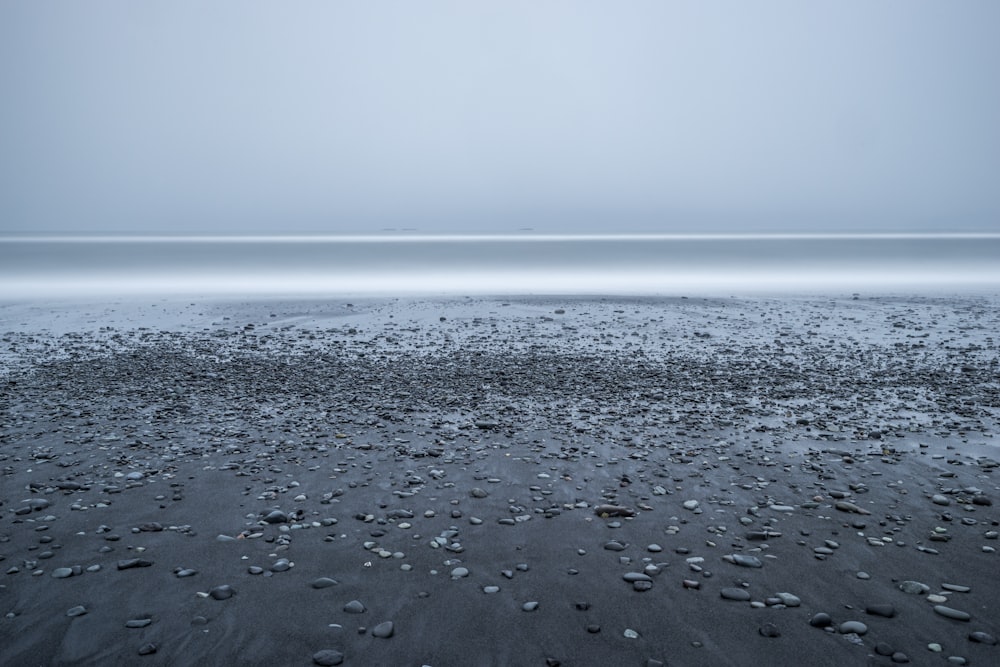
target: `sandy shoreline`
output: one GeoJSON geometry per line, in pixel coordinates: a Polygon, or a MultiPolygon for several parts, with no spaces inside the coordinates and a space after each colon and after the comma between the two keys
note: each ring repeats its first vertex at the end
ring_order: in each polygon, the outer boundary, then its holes
{"type": "Polygon", "coordinates": [[[262,664],[527,665],[994,664],[1000,657],[1000,588],[997,557],[1000,382],[998,297],[846,297],[708,299],[596,297],[122,302],[96,304],[3,304],[0,308],[0,663],[13,665],[150,664],[262,664]]]}

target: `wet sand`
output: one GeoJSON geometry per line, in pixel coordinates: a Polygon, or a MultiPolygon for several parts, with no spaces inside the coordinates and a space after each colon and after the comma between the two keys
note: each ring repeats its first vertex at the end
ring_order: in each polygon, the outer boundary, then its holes
{"type": "Polygon", "coordinates": [[[1000,297],[850,296],[708,299],[596,297],[319,300],[140,301],[0,304],[0,663],[7,665],[276,665],[766,665],[995,664],[1000,661],[998,418],[1000,414],[1000,297]]]}

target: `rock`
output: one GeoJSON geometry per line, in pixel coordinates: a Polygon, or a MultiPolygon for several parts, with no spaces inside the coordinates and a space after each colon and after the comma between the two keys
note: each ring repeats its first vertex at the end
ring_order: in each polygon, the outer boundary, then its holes
{"type": "Polygon", "coordinates": [[[287,514],[279,510],[273,510],[263,517],[263,521],[270,524],[286,523],[290,520],[287,514]]]}
{"type": "Polygon", "coordinates": [[[870,515],[871,513],[855,504],[847,501],[838,501],[834,506],[837,510],[850,513],[855,513],[865,515],[870,515]]]}
{"type": "Polygon", "coordinates": [[[153,654],[157,652],[157,645],[153,643],[147,643],[142,646],[138,649],[138,654],[143,656],[153,654]]]}
{"type": "Polygon", "coordinates": [[[890,604],[871,604],[866,607],[866,613],[876,616],[891,618],[897,614],[896,609],[890,604]]]}
{"type": "Polygon", "coordinates": [[[146,618],[142,619],[135,619],[127,621],[125,624],[126,628],[135,629],[143,628],[148,626],[152,623],[152,619],[146,618]]]}
{"type": "Polygon", "coordinates": [[[88,610],[83,605],[79,605],[71,608],[65,614],[69,617],[75,617],[84,615],[88,613],[88,610]]]}
{"type": "Polygon", "coordinates": [[[594,509],[595,514],[603,518],[612,517],[634,517],[636,514],[635,510],[622,506],[604,504],[600,505],[597,505],[594,509]]]}
{"type": "Polygon", "coordinates": [[[338,583],[337,581],[331,578],[325,577],[320,577],[311,582],[311,587],[315,589],[321,589],[337,585],[338,583]]]}
{"type": "Polygon", "coordinates": [[[761,568],[763,564],[757,557],[743,554],[731,554],[725,558],[737,566],[752,568],[761,568]]]}
{"type": "Polygon", "coordinates": [[[999,642],[994,636],[986,632],[980,631],[975,631],[968,635],[969,640],[976,643],[980,643],[990,645],[995,645],[999,642]]]}
{"type": "Polygon", "coordinates": [[[540,604],[536,601],[525,602],[522,606],[522,610],[527,612],[531,612],[537,610],[540,604]]]}
{"type": "Polygon", "coordinates": [[[738,601],[749,601],[751,597],[750,593],[746,590],[742,588],[730,587],[721,589],[720,596],[724,599],[738,601]]]}
{"type": "Polygon", "coordinates": [[[353,600],[344,605],[343,611],[348,613],[357,614],[364,613],[366,610],[365,606],[358,600],[353,600]]]}
{"type": "Polygon", "coordinates": [[[932,502],[937,505],[946,506],[951,504],[951,500],[945,496],[940,494],[934,494],[931,498],[932,502]]]}
{"type": "Polygon", "coordinates": [[[344,660],[344,654],[339,651],[331,649],[325,649],[314,653],[313,658],[312,657],[314,664],[326,667],[334,666],[342,664],[344,660]]]}
{"type": "Polygon", "coordinates": [[[488,492],[482,488],[476,487],[469,492],[471,497],[480,499],[488,497],[488,492]]]}
{"type": "Polygon", "coordinates": [[[692,499],[683,502],[683,506],[684,508],[692,511],[698,508],[700,505],[699,501],[692,499]]]}
{"type": "Polygon", "coordinates": [[[291,562],[287,558],[282,558],[275,561],[270,567],[270,571],[277,573],[283,572],[289,570],[292,566],[291,562]]]}
{"type": "Polygon", "coordinates": [[[776,596],[781,600],[781,604],[785,605],[787,607],[796,607],[800,606],[801,602],[800,598],[792,594],[788,593],[777,593],[776,596]]]}
{"type": "Polygon", "coordinates": [[[898,588],[905,593],[920,595],[924,594],[930,591],[930,587],[920,582],[907,580],[900,583],[898,588]]]}
{"type": "Polygon", "coordinates": [[[863,635],[867,633],[868,629],[867,625],[859,621],[846,621],[841,623],[838,629],[841,634],[847,634],[851,633],[859,635],[863,635]]]}
{"type": "Polygon", "coordinates": [[[942,605],[934,605],[933,610],[940,615],[950,619],[967,622],[971,619],[971,615],[969,613],[942,605]]]}
{"type": "Polygon", "coordinates": [[[216,600],[226,600],[232,597],[236,591],[229,585],[221,585],[211,589],[209,592],[210,597],[216,600]]]}
{"type": "Polygon", "coordinates": [[[372,635],[379,638],[390,638],[394,632],[394,626],[392,621],[385,621],[375,626],[372,630],[372,635]]]}
{"type": "Polygon", "coordinates": [[[123,570],[142,567],[148,567],[154,565],[151,561],[139,558],[133,558],[129,559],[119,560],[117,563],[117,570],[123,570]]]}
{"type": "Polygon", "coordinates": [[[778,628],[774,624],[770,623],[767,623],[759,628],[759,634],[765,637],[771,638],[775,638],[780,636],[781,634],[778,628]]]}
{"type": "Polygon", "coordinates": [[[72,568],[64,567],[60,567],[53,570],[51,577],[59,579],[60,578],[67,578],[73,575],[73,571],[72,568]]]}

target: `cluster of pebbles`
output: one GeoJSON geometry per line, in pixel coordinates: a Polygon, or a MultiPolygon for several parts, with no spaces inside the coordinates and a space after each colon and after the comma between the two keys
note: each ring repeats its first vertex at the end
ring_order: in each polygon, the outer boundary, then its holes
{"type": "Polygon", "coordinates": [[[131,306],[132,319],[55,331],[0,310],[0,554],[0,649],[6,664],[411,664],[415,665],[524,664],[997,664],[1000,660],[1000,588],[997,421],[1000,410],[999,308],[995,298],[847,298],[832,299],[553,299],[183,304],[187,325],[160,326],[131,306]]]}

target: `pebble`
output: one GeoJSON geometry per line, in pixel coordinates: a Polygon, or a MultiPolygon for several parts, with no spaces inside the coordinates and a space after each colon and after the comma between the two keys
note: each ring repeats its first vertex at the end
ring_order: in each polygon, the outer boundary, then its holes
{"type": "Polygon", "coordinates": [[[537,610],[539,606],[539,602],[535,601],[527,601],[522,606],[522,610],[527,612],[531,612],[537,610]]]}
{"type": "Polygon", "coordinates": [[[749,601],[751,597],[750,593],[746,590],[742,588],[729,587],[721,589],[720,594],[721,597],[728,600],[741,601],[749,601]]]}
{"type": "Polygon", "coordinates": [[[688,500],[683,502],[683,507],[689,510],[693,510],[697,509],[700,505],[699,500],[688,500]]]}
{"type": "Polygon", "coordinates": [[[939,604],[934,606],[933,608],[936,613],[947,618],[960,621],[968,621],[972,618],[969,613],[939,604]]]}
{"type": "Polygon", "coordinates": [[[968,635],[969,640],[976,643],[980,643],[990,645],[996,645],[998,642],[997,638],[987,632],[979,631],[975,631],[968,635]]]}
{"type": "Polygon", "coordinates": [[[314,663],[314,664],[326,667],[334,666],[342,664],[344,660],[344,654],[339,651],[331,649],[326,649],[315,652],[312,658],[314,663]]]}
{"type": "Polygon", "coordinates": [[[152,619],[147,618],[143,619],[135,619],[127,621],[125,625],[127,629],[128,628],[133,629],[143,628],[148,626],[152,623],[152,619]]]}
{"type": "Polygon", "coordinates": [[[343,611],[347,613],[358,614],[364,613],[366,610],[365,606],[358,600],[351,600],[344,606],[343,611]]]}
{"type": "Polygon", "coordinates": [[[814,627],[820,627],[822,628],[831,626],[833,622],[831,616],[828,614],[820,612],[811,617],[809,624],[814,627]]]}
{"type": "Polygon", "coordinates": [[[375,626],[372,630],[372,635],[379,638],[390,638],[394,632],[394,625],[392,621],[385,621],[375,626]]]}
{"type": "Polygon", "coordinates": [[[726,557],[726,559],[738,566],[750,568],[761,568],[763,565],[762,561],[756,557],[743,554],[732,554],[726,557]]]}
{"type": "Polygon", "coordinates": [[[851,633],[859,635],[863,635],[867,633],[868,629],[867,625],[859,621],[845,621],[839,625],[838,629],[841,634],[847,634],[851,633]]]}
{"type": "Polygon", "coordinates": [[[781,593],[777,593],[776,596],[781,602],[781,603],[787,607],[796,607],[800,606],[801,602],[800,598],[792,594],[785,592],[781,593]]]}
{"type": "Polygon", "coordinates": [[[84,615],[88,613],[88,610],[83,605],[79,605],[71,608],[65,613],[69,617],[74,617],[84,615]]]}
{"type": "Polygon", "coordinates": [[[338,583],[337,581],[331,578],[325,577],[321,577],[316,579],[311,582],[311,587],[315,589],[322,589],[337,585],[338,583]]]}
{"type": "Polygon", "coordinates": [[[58,579],[67,578],[73,575],[73,571],[72,568],[64,567],[60,567],[62,568],[57,568],[53,571],[51,576],[58,579]]]}
{"type": "Polygon", "coordinates": [[[899,584],[899,589],[905,593],[912,594],[924,594],[930,591],[930,587],[920,582],[907,580],[899,584]]]}
{"type": "Polygon", "coordinates": [[[775,638],[780,636],[781,634],[778,627],[771,623],[767,623],[762,626],[758,629],[759,634],[765,637],[771,638],[775,638]]]}
{"type": "Polygon", "coordinates": [[[147,643],[139,648],[138,653],[140,655],[149,655],[153,654],[157,652],[157,645],[153,643],[147,643]]]}
{"type": "Polygon", "coordinates": [[[235,590],[229,585],[221,585],[211,589],[209,592],[210,597],[216,600],[226,600],[230,598],[235,594],[235,590]]]}
{"type": "Polygon", "coordinates": [[[123,570],[144,567],[148,567],[154,564],[150,561],[139,558],[133,558],[129,559],[119,560],[117,563],[117,570],[123,570]]]}
{"type": "Polygon", "coordinates": [[[871,604],[866,607],[866,614],[888,618],[893,618],[897,612],[895,608],[890,604],[871,604]]]}

